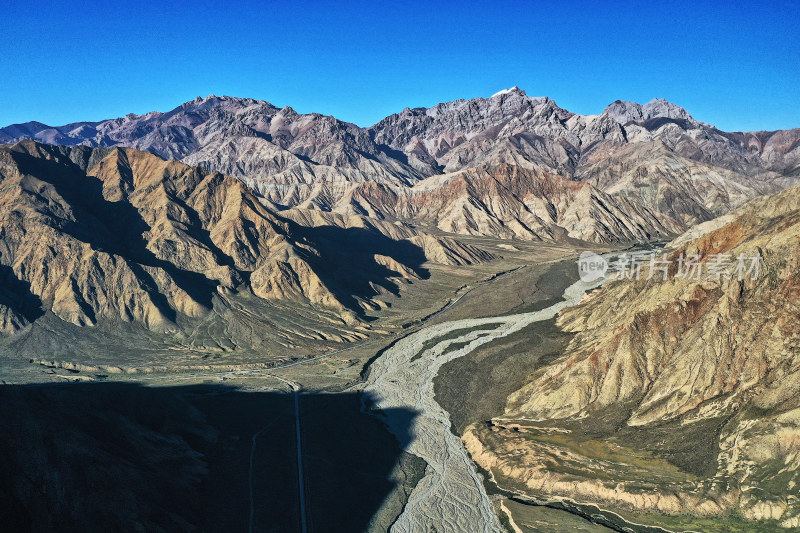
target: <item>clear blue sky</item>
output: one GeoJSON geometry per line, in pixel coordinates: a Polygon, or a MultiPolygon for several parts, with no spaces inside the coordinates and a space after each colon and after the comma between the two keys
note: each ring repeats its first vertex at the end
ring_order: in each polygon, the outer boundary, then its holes
{"type": "Polygon", "coordinates": [[[644,102],[658,96],[687,108],[696,118],[730,131],[800,127],[800,8],[797,1],[754,2],[748,6],[722,7],[727,2],[556,2],[548,3],[496,2],[489,8],[463,2],[355,2],[343,8],[343,2],[107,2],[18,2],[5,0],[0,16],[0,125],[35,120],[53,125],[82,120],[97,120],[153,110],[166,111],[198,95],[221,94],[259,98],[303,112],[321,112],[365,126],[405,107],[426,106],[451,99],[484,96],[517,84],[532,96],[548,95],[561,106],[578,113],[598,113],[616,98],[644,102]]]}

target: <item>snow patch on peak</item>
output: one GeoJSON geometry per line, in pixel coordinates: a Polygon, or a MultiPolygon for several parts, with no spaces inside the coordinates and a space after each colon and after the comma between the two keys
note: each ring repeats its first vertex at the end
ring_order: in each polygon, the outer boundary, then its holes
{"type": "Polygon", "coordinates": [[[525,93],[517,86],[513,86],[513,87],[506,89],[500,91],[492,95],[491,98],[492,98],[506,94],[515,93],[520,93],[524,95],[525,93]]]}

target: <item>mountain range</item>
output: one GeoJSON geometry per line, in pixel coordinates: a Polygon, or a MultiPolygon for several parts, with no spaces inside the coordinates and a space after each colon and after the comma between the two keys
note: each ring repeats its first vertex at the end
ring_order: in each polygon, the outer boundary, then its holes
{"type": "Polygon", "coordinates": [[[277,212],[238,179],[129,148],[64,147],[27,141],[0,147],[0,253],[0,333],[11,335],[25,329],[14,351],[57,354],[81,352],[81,342],[105,342],[119,337],[122,346],[135,346],[138,336],[144,345],[179,346],[185,349],[224,354],[233,350],[283,350],[301,339],[343,343],[364,338],[370,329],[364,318],[365,312],[382,307],[376,296],[396,294],[403,284],[426,277],[429,264],[457,265],[480,263],[494,258],[491,253],[444,235],[434,235],[381,221],[297,209],[277,212]],[[145,331],[120,329],[120,324],[141,324],[145,331]],[[75,327],[98,333],[76,333],[75,327]]]}
{"type": "Polygon", "coordinates": [[[290,107],[278,108],[262,100],[211,96],[187,102],[167,113],[154,112],[95,122],[81,122],[55,127],[33,122],[0,128],[0,142],[10,144],[25,139],[68,146],[126,146],[238,178],[278,208],[300,207],[423,225],[449,232],[526,239],[551,239],[562,235],[595,242],[639,241],[662,238],[731,210],[754,196],[776,192],[800,180],[800,129],[771,132],[726,133],[693,118],[685,109],[659,98],[644,105],[616,100],[599,115],[579,115],[558,107],[550,97],[531,97],[515,86],[488,98],[452,101],[429,108],[405,109],[365,129],[321,114],[299,114],[290,107]]]}

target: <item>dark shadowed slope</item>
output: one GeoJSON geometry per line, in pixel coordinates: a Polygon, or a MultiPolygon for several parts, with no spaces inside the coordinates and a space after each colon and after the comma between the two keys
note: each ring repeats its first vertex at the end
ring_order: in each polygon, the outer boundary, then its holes
{"type": "MultiPolygon", "coordinates": [[[[298,531],[300,524],[293,401],[290,394],[242,391],[222,386],[152,388],[118,383],[99,384],[25,385],[0,387],[0,413],[5,429],[0,437],[4,460],[0,482],[0,523],[5,531],[248,531],[250,516],[249,483],[251,436],[262,430],[254,455],[254,531],[298,531]]],[[[361,413],[361,396],[352,394],[309,395],[300,396],[309,531],[364,531],[374,521],[392,521],[391,513],[397,513],[412,480],[396,482],[396,468],[404,452],[376,417],[361,413]]],[[[415,413],[406,415],[409,425],[415,413]]]]}

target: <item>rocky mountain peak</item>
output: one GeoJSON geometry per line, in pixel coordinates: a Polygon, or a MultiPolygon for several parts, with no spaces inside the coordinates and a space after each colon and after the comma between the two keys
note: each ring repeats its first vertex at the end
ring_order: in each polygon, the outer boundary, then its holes
{"type": "Polygon", "coordinates": [[[642,107],[642,108],[647,118],[658,118],[662,117],[669,118],[677,118],[691,120],[692,118],[690,114],[685,109],[662,98],[655,98],[642,107]]]}
{"type": "Polygon", "coordinates": [[[632,121],[642,120],[643,116],[642,106],[635,102],[616,100],[604,109],[603,114],[608,115],[616,121],[622,124],[632,121]]]}
{"type": "Polygon", "coordinates": [[[624,125],[630,122],[641,122],[656,118],[667,118],[688,120],[694,122],[693,118],[685,109],[662,98],[655,98],[643,105],[634,102],[617,100],[605,108],[603,114],[609,116],[619,123],[624,125]]]}

